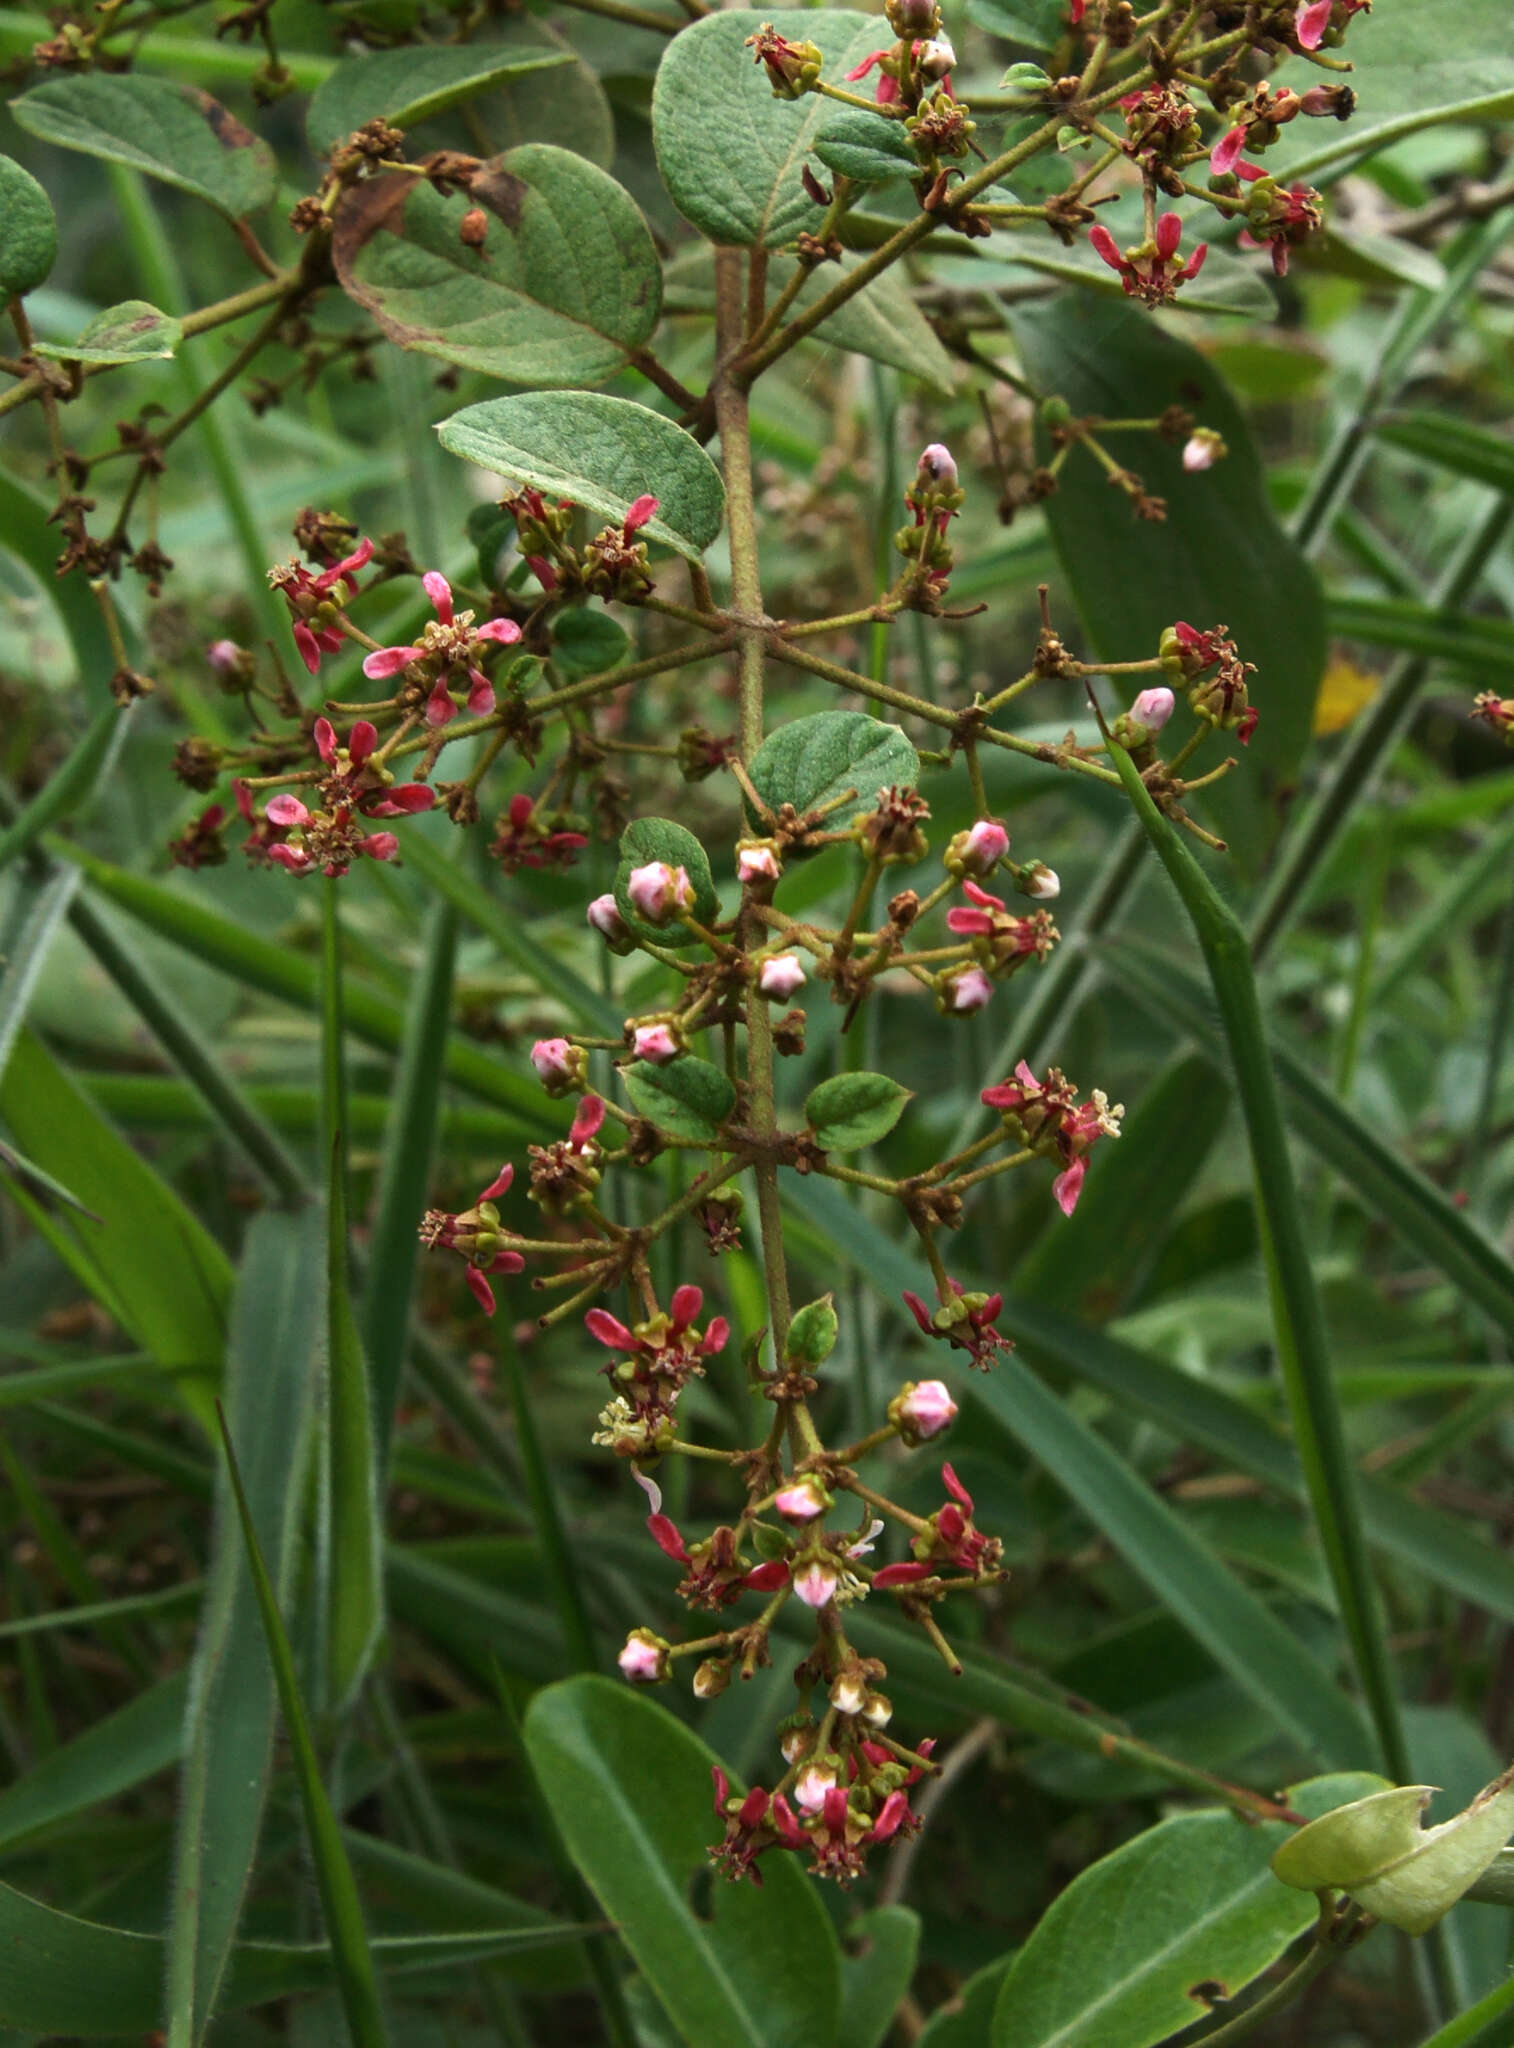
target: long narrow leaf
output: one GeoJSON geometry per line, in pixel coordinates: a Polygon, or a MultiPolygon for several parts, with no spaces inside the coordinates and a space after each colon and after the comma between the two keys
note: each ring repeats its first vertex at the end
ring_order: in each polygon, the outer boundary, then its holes
{"type": "MultiPolygon", "coordinates": [[[[1283,1090],[1286,1113],[1298,1136],[1332,1167],[1357,1198],[1376,1211],[1398,1233],[1417,1260],[1433,1264],[1514,1340],[1514,1265],[1470,1217],[1335,1096],[1303,1061],[1273,1041],[1269,1047],[1271,1063],[1283,1090]]],[[[1205,989],[1180,960],[1133,939],[1101,956],[1101,967],[1160,1020],[1178,1026],[1218,1059],[1224,1056],[1224,1038],[1205,989]]]]}
{"type": "Polygon", "coordinates": [[[383,1633],[384,1619],[380,1493],[372,1395],[366,1363],[349,1292],[345,1185],[340,1142],[334,1145],[327,1211],[327,1358],[326,1477],[327,1532],[326,1671],[329,1699],[336,1709],[348,1702],[360,1685],[383,1633]]]}
{"type": "Polygon", "coordinates": [[[1400,1722],[1395,1684],[1365,1545],[1356,1482],[1332,1381],[1323,1315],[1317,1293],[1247,943],[1240,925],[1155,804],[1128,752],[1113,744],[1109,753],[1132,803],[1183,902],[1202,947],[1226,1035],[1248,1132],[1256,1181],[1258,1219],[1273,1305],[1275,1342],[1313,1514],[1361,1682],[1388,1769],[1400,1783],[1413,1777],[1400,1722]]]}
{"type": "Polygon", "coordinates": [[[103,706],[45,785],[0,832],[0,869],[32,845],[44,830],[65,817],[89,795],[104,764],[117,749],[131,719],[133,705],[123,709],[112,700],[103,706]]]}
{"type": "Polygon", "coordinates": [[[22,912],[18,929],[9,942],[0,983],[0,1075],[4,1074],[18,1035],[24,1024],[34,988],[67,912],[79,878],[65,870],[39,887],[24,883],[31,900],[22,912]]]}
{"type": "Polygon", "coordinates": [[[364,1297],[363,1340],[371,1370],[378,1467],[383,1472],[408,1346],[413,1288],[419,1249],[417,1228],[426,1205],[441,1106],[443,1059],[451,1011],[456,949],[456,912],[443,902],[431,912],[424,959],[414,984],[384,1140],[364,1297]]]}
{"type": "Polygon", "coordinates": [[[340,1829],[326,1793],[296,1677],[293,1655],[281,1615],[279,1599],[262,1556],[255,1521],[242,1483],[232,1439],[222,1416],[222,1434],[228,1469],[265,1642],[274,1677],[298,1786],[343,2008],[354,2048],[385,2048],[386,2034],[382,2019],[377,1979],[355,1880],[340,1829]]]}
{"type": "MultiPolygon", "coordinates": [[[[212,2017],[253,1866],[273,1763],[274,1701],[267,1661],[259,1636],[254,1588],[237,1529],[238,1507],[224,1478],[218,1487],[210,1573],[190,1689],[168,1954],[167,2013],[169,2048],[197,2048],[212,2017]]],[[[224,1384],[226,1403],[246,1461],[247,1489],[259,1541],[282,1595],[293,1581],[309,1451],[324,1277],[320,1233],[310,1220],[267,1211],[254,1221],[242,1259],[224,1384]]]]}
{"type": "Polygon", "coordinates": [[[181,1671],[168,1676],[61,1747],[0,1794],[0,1846],[6,1846],[37,1829],[58,1823],[131,1789],[178,1761],[183,1730],[186,1678],[181,1671]]]}

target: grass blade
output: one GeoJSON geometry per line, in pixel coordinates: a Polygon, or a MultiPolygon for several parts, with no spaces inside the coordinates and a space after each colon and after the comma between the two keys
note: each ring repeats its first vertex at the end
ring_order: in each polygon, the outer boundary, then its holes
{"type": "Polygon", "coordinates": [[[299,1789],[341,1999],[353,2048],[385,2048],[386,2038],[380,2007],[378,1985],[355,1881],[337,1820],[327,1797],[297,1681],[291,1647],[282,1620],[278,1595],[263,1559],[254,1517],[244,1488],[225,1414],[218,1409],[229,1475],[256,1601],[299,1789]]]}
{"type": "Polygon", "coordinates": [[[1203,950],[1230,1051],[1251,1147],[1261,1242],[1273,1305],[1275,1342],[1312,1512],[1385,1764],[1398,1783],[1411,1782],[1412,1773],[1399,1715],[1396,1689],[1366,1550],[1354,1467],[1350,1461],[1331,1375],[1323,1313],[1318,1299],[1248,947],[1240,925],[1155,804],[1126,750],[1111,743],[1110,755],[1140,820],[1183,901],[1203,950]]]}
{"type": "MultiPolygon", "coordinates": [[[[217,1496],[209,1578],[190,1689],[167,1967],[168,2048],[197,2048],[213,2014],[253,1865],[273,1763],[274,1695],[257,1625],[255,1589],[235,1526],[244,1502],[222,1477],[217,1496]]],[[[292,1583],[299,1549],[297,1534],[304,1498],[323,1294],[322,1246],[308,1219],[265,1211],[251,1225],[238,1282],[225,1375],[225,1399],[244,1451],[253,1523],[282,1595],[292,1583]]]]}
{"type": "Polygon", "coordinates": [[[340,1712],[360,1686],[384,1628],[379,1491],[369,1376],[350,1295],[345,1134],[347,1110],[340,916],[336,882],[323,881],[322,1026],[322,1129],[330,1164],[326,1218],[326,1396],[322,1417],[322,1470],[319,1574],[325,1650],[323,1678],[330,1707],[340,1712]]]}
{"type": "MultiPolygon", "coordinates": [[[[1419,1261],[1430,1261],[1514,1341],[1514,1266],[1488,1236],[1432,1182],[1379,1138],[1367,1123],[1339,1101],[1303,1061],[1274,1042],[1269,1045],[1270,1060],[1282,1090],[1289,1120],[1301,1139],[1335,1170],[1353,1193],[1387,1221],[1419,1261]]],[[[1217,1057],[1224,1055],[1224,1039],[1205,990],[1185,966],[1166,952],[1129,939],[1102,959],[1103,970],[1163,1022],[1177,1025],[1217,1057]]]]}
{"type": "Polygon", "coordinates": [[[0,833],[0,870],[31,846],[42,832],[66,815],[92,792],[98,774],[126,732],[133,708],[129,704],[124,711],[112,701],[101,709],[45,785],[0,833]]]}
{"type": "Polygon", "coordinates": [[[378,1469],[384,1470],[409,1340],[413,1289],[419,1250],[417,1229],[426,1204],[440,1116],[443,1059],[451,1011],[456,951],[457,915],[445,901],[433,907],[422,966],[414,982],[384,1141],[364,1295],[363,1342],[371,1368],[378,1469]]]}
{"type": "Polygon", "coordinates": [[[19,913],[19,929],[7,938],[4,970],[0,977],[0,1075],[4,1074],[29,1007],[31,996],[79,881],[77,875],[64,871],[39,886],[24,884],[26,895],[33,899],[19,913]]]}
{"type": "Polygon", "coordinates": [[[570,1552],[559,1509],[556,1491],[540,1440],[518,1349],[507,1330],[502,1335],[501,1359],[508,1388],[529,1501],[552,1598],[570,1660],[579,1671],[594,1671],[598,1664],[593,1634],[581,1592],[581,1575],[570,1552]]]}
{"type": "Polygon", "coordinates": [[[178,1761],[183,1728],[187,1676],[181,1671],[160,1681],[44,1759],[24,1777],[0,1793],[0,1847],[6,1847],[38,1829],[69,1818],[135,1787],[178,1761]]]}

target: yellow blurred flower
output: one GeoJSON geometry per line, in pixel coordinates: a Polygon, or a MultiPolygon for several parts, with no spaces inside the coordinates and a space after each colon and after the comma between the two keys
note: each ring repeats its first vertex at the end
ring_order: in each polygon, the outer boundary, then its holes
{"type": "Polygon", "coordinates": [[[1330,735],[1343,730],[1376,698],[1380,687],[1380,677],[1361,668],[1344,656],[1337,655],[1331,661],[1324,675],[1315,707],[1312,728],[1316,736],[1330,735]]]}

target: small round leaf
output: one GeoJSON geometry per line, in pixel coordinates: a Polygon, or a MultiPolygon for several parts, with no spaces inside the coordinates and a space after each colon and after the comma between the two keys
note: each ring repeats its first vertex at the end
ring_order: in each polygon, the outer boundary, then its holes
{"type": "Polygon", "coordinates": [[[863,1071],[838,1075],[814,1088],[806,1101],[805,1114],[817,1144],[824,1150],[848,1151],[860,1149],[879,1141],[893,1129],[912,1093],[887,1075],[863,1071]]]}
{"type": "Polygon", "coordinates": [[[721,1124],[735,1107],[735,1091],[725,1072],[711,1063],[686,1054],[663,1065],[638,1061],[622,1071],[626,1089],[636,1111],[666,1133],[700,1142],[714,1142],[721,1124]]]}
{"type": "Polygon", "coordinates": [[[0,155],[0,299],[23,295],[41,286],[50,272],[57,253],[57,227],[52,205],[44,189],[23,167],[8,156],[0,155]]]}
{"type": "Polygon", "coordinates": [[[830,806],[852,791],[856,800],[840,808],[828,821],[838,826],[871,807],[880,791],[890,786],[913,787],[919,778],[919,758],[901,729],[856,712],[830,711],[789,722],[768,736],[749,765],[749,775],[758,793],[774,809],[790,803],[800,814],[830,806]]]}
{"type": "Polygon", "coordinates": [[[620,841],[620,858],[614,883],[614,895],[622,918],[638,937],[669,947],[679,947],[694,943],[694,936],[673,920],[662,926],[650,924],[638,915],[627,892],[631,870],[658,861],[686,871],[694,889],[693,916],[707,926],[720,912],[707,855],[695,836],[673,821],[657,818],[640,818],[629,824],[620,841]]]}

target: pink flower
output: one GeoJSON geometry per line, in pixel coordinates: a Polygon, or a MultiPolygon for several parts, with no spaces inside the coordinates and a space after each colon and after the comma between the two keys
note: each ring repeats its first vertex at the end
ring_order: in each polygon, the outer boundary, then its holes
{"type": "Polygon", "coordinates": [[[340,582],[356,590],[355,571],[367,564],[374,552],[373,542],[365,537],[348,556],[315,574],[296,562],[269,572],[270,585],[282,593],[293,617],[292,635],[304,665],[312,675],[318,671],[322,654],[340,651],[346,638],[335,622],[341,611],[332,594],[340,582]]]}
{"type": "Polygon", "coordinates": [[[987,974],[980,966],[969,966],[942,977],[943,985],[948,995],[948,1007],[954,1015],[971,1015],[980,1011],[991,1001],[995,987],[987,974]]]}
{"type": "Polygon", "coordinates": [[[531,1048],[530,1059],[539,1079],[550,1094],[567,1093],[582,1087],[587,1071],[587,1053],[563,1037],[536,1041],[531,1048]]]}
{"type": "Polygon", "coordinates": [[[807,1523],[825,1513],[828,1504],[824,1491],[816,1480],[807,1476],[778,1491],[774,1497],[773,1506],[784,1519],[799,1524],[807,1523]]]}
{"type": "Polygon", "coordinates": [[[1183,449],[1182,462],[1185,473],[1192,474],[1206,472],[1228,452],[1223,438],[1212,429],[1199,428],[1190,436],[1183,449]]]}
{"type": "Polygon", "coordinates": [[[1175,707],[1175,698],[1172,690],[1164,686],[1143,689],[1132,703],[1130,717],[1153,734],[1160,732],[1169,720],[1175,707]]]}
{"type": "Polygon", "coordinates": [[[631,870],[627,882],[627,893],[635,911],[647,924],[664,925],[679,911],[692,910],[695,898],[694,888],[685,869],[662,861],[655,861],[631,870]]]}
{"type": "Polygon", "coordinates": [[[458,710],[451,696],[451,674],[454,666],[465,669],[469,685],[467,708],[476,716],[486,715],[496,707],[492,683],[474,664],[476,649],[483,643],[511,644],[520,638],[519,626],[500,616],[474,628],[472,611],[455,614],[451,587],[441,574],[432,570],[421,579],[436,612],[436,620],[426,628],[420,645],[384,647],[366,656],[362,673],[372,681],[394,676],[415,662],[434,664],[436,673],[425,711],[426,722],[434,727],[448,723],[458,710]]]}
{"type": "Polygon", "coordinates": [[[1310,52],[1319,48],[1331,20],[1333,0],[1309,0],[1298,9],[1295,18],[1295,32],[1300,48],[1310,52]]]}
{"type": "Polygon", "coordinates": [[[959,1411],[945,1384],[939,1380],[908,1383],[889,1405],[889,1418],[905,1442],[912,1446],[938,1435],[950,1425],[959,1411]]]}
{"type": "Polygon", "coordinates": [[[537,869],[553,866],[566,867],[573,865],[577,855],[588,843],[586,834],[542,822],[535,799],[523,791],[512,797],[498,820],[489,851],[509,874],[524,866],[537,869]]]}
{"type": "Polygon", "coordinates": [[[778,880],[782,871],[776,848],[769,842],[739,846],[737,853],[737,877],[743,884],[759,880],[778,880]]]}
{"type": "Polygon", "coordinates": [[[229,676],[237,674],[250,657],[237,643],[225,637],[212,643],[205,653],[210,665],[218,675],[229,676]]]}
{"type": "MultiPolygon", "coordinates": [[[[860,63],[844,75],[847,82],[853,83],[862,79],[876,66],[882,66],[883,60],[893,58],[895,46],[886,46],[872,52],[860,63]]],[[[880,74],[876,84],[874,96],[876,104],[885,105],[899,101],[900,91],[898,80],[889,70],[880,68],[880,74]]]]}
{"type": "Polygon", "coordinates": [[[995,1319],[1003,1304],[1003,1294],[965,1293],[958,1281],[950,1281],[950,1293],[933,1314],[919,1296],[907,1290],[902,1296],[922,1333],[968,1351],[970,1364],[976,1369],[989,1370],[999,1351],[1010,1351],[1014,1346],[994,1328],[995,1319]]]}
{"type": "Polygon", "coordinates": [[[354,857],[363,856],[384,861],[396,858],[400,845],[394,833],[387,831],[365,834],[353,804],[339,801],[330,810],[312,811],[298,798],[288,793],[273,797],[265,808],[268,823],[300,837],[266,843],[266,857],[296,876],[311,873],[318,868],[331,879],[346,874],[354,857]]]}
{"type": "Polygon", "coordinates": [[[661,1682],[670,1676],[669,1644],[645,1628],[631,1631],[616,1660],[624,1677],[633,1683],[642,1684],[661,1682]]]}
{"type": "Polygon", "coordinates": [[[426,1212],[419,1233],[423,1247],[456,1250],[467,1262],[467,1282],[486,1315],[494,1315],[496,1303],[486,1275],[490,1273],[515,1273],[524,1269],[524,1257],[506,1245],[495,1203],[512,1185],[514,1168],[507,1163],[492,1183],[482,1191],[471,1208],[455,1215],[435,1210],[426,1212]]]}
{"type": "Polygon", "coordinates": [[[960,854],[965,871],[977,876],[986,876],[1009,851],[1011,835],[997,819],[984,818],[976,821],[963,837],[960,854]]]}
{"type": "Polygon", "coordinates": [[[839,1585],[839,1575],[829,1563],[816,1559],[794,1574],[793,1591],[806,1606],[817,1611],[833,1601],[839,1585]]]}
{"type": "Polygon", "coordinates": [[[1182,219],[1173,211],[1159,216],[1152,240],[1121,253],[1108,229],[1100,223],[1089,229],[1089,239],[1097,254],[1120,275],[1123,291],[1151,307],[1173,301],[1181,285],[1197,275],[1207,255],[1207,244],[1200,244],[1185,264],[1179,261],[1178,250],[1182,232],[1182,219]]]}
{"type": "Polygon", "coordinates": [[[659,1022],[634,1027],[632,1032],[631,1049],[637,1059],[656,1065],[666,1064],[679,1057],[684,1048],[674,1028],[667,1023],[659,1022]]]}
{"type": "Polygon", "coordinates": [[[773,957],[764,962],[759,975],[759,989],[765,996],[778,1001],[788,1001],[805,982],[807,978],[797,955],[790,953],[773,957]]]}
{"type": "Polygon", "coordinates": [[[794,1786],[794,1802],[806,1815],[822,1812],[828,1794],[836,1785],[835,1771],[811,1764],[801,1773],[794,1786]]]}
{"type": "Polygon", "coordinates": [[[378,733],[372,721],[360,720],[354,724],[344,747],[330,720],[323,716],[316,719],[313,734],[319,758],[330,772],[322,779],[321,789],[329,805],[348,799],[366,815],[379,817],[410,815],[431,809],[435,802],[435,791],[425,783],[392,784],[381,767],[367,767],[377,745],[378,733]]]}
{"type": "Polygon", "coordinates": [[[952,933],[984,942],[972,947],[983,965],[1008,974],[1032,956],[1044,961],[1060,934],[1047,912],[1037,912],[1022,917],[1009,912],[1005,903],[968,879],[963,880],[963,890],[969,900],[969,907],[955,906],[947,913],[946,924],[952,933]]]}
{"type": "Polygon", "coordinates": [[[614,941],[627,938],[629,934],[612,893],[607,892],[589,902],[586,913],[587,921],[608,940],[614,941]]]}
{"type": "Polygon", "coordinates": [[[1049,1069],[1045,1084],[1040,1083],[1024,1060],[1017,1066],[1014,1078],[980,1093],[984,1105],[1001,1109],[1032,1150],[1062,1160],[1063,1170],[1053,1182],[1053,1195],[1066,1216],[1074,1212],[1086,1172],[1086,1154],[1101,1137],[1119,1137],[1123,1105],[1110,1105],[1102,1090],[1093,1090],[1088,1103],[1076,1105],[1076,1091],[1057,1068],[1049,1069]]]}
{"type": "Polygon", "coordinates": [[[593,1093],[587,1093],[582,1097],[566,1142],[572,1151],[584,1152],[596,1137],[603,1124],[606,1111],[604,1101],[593,1093]]]}

